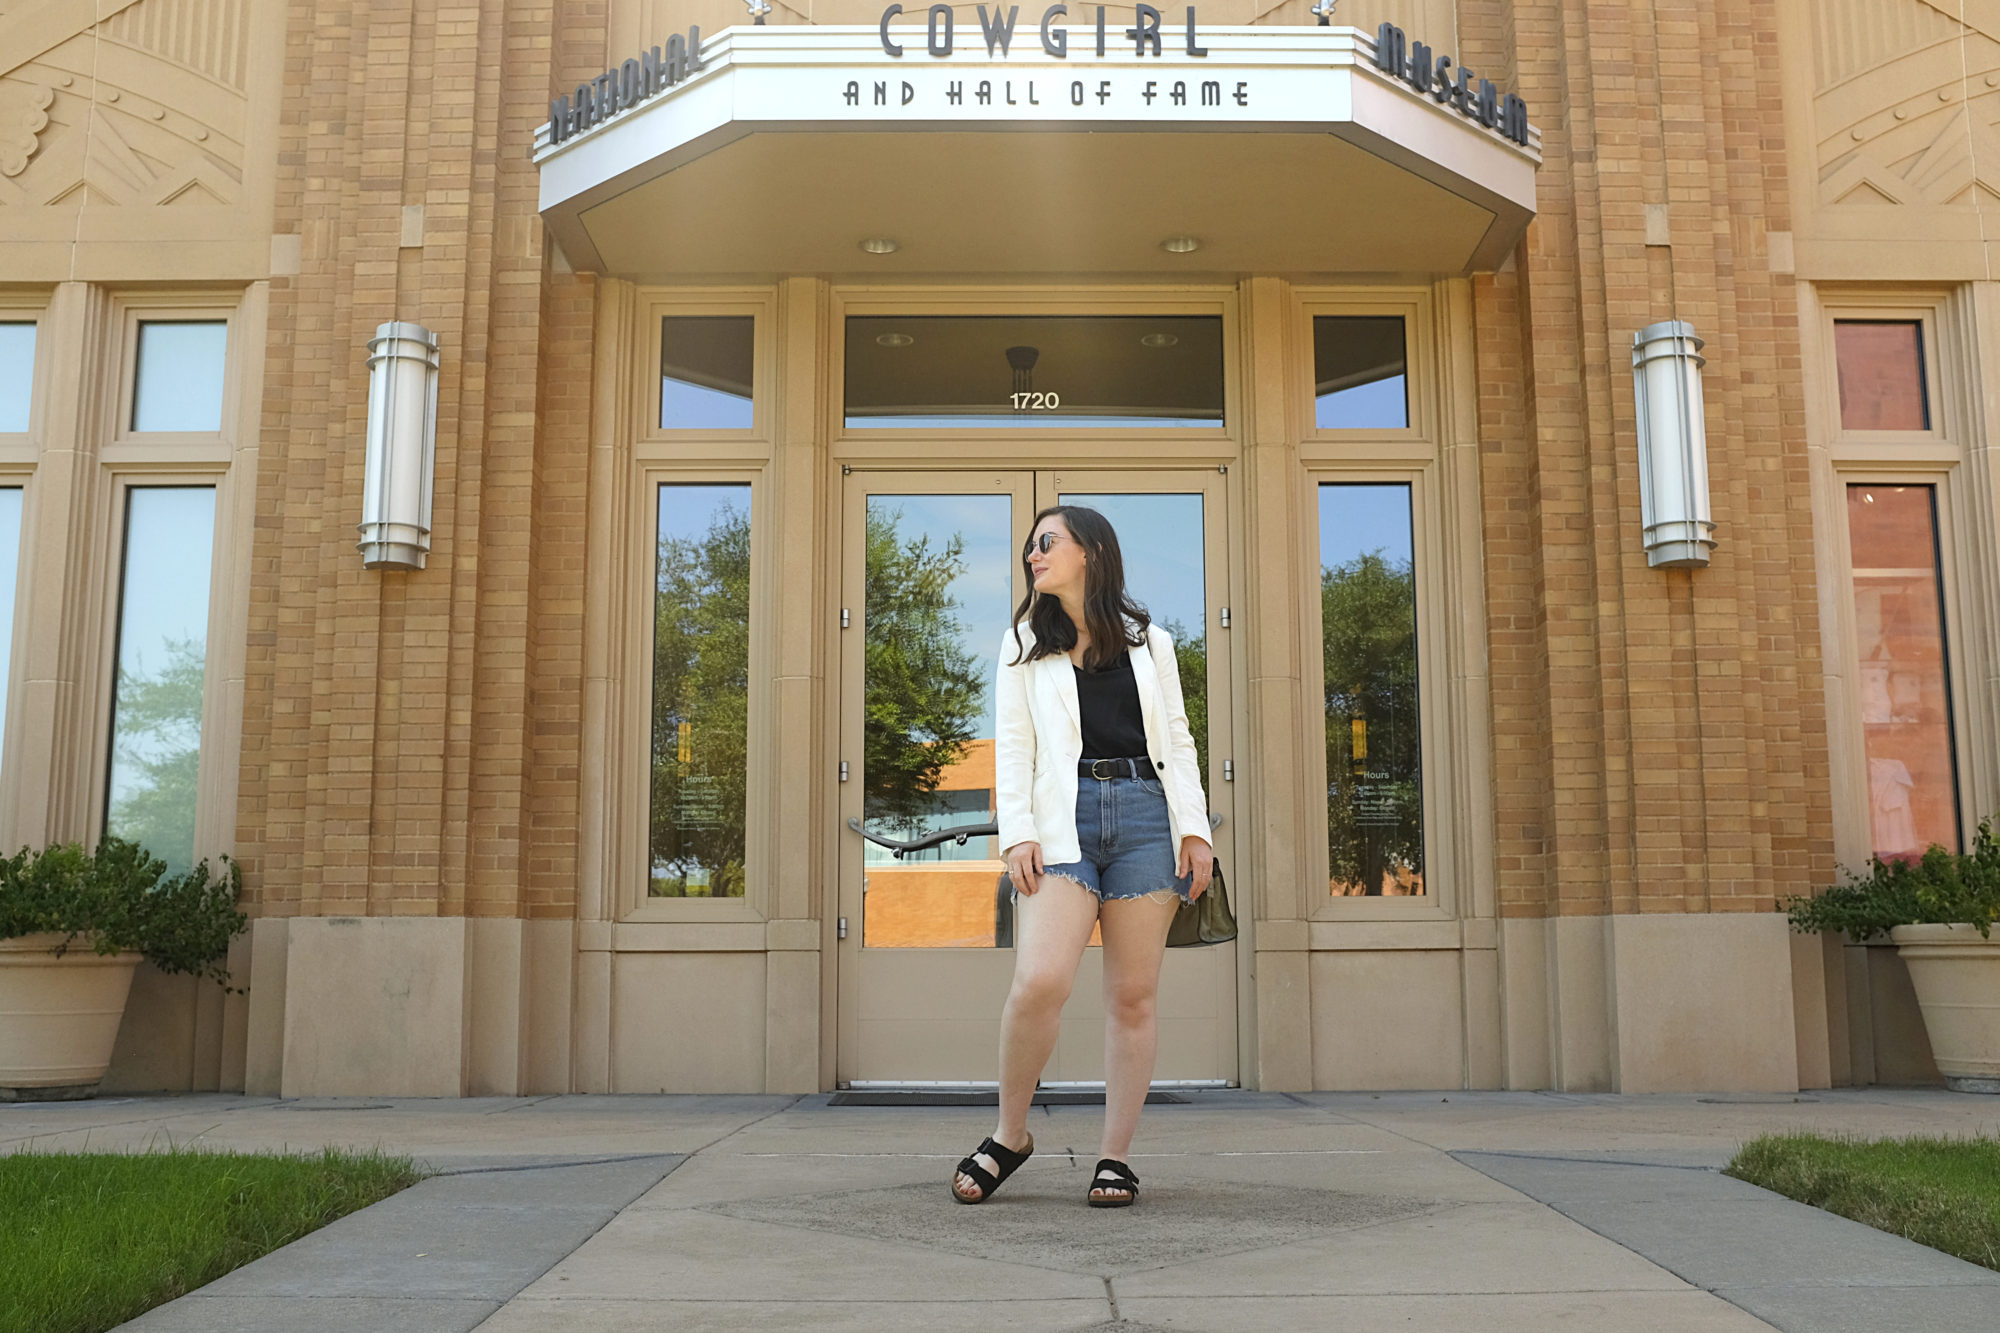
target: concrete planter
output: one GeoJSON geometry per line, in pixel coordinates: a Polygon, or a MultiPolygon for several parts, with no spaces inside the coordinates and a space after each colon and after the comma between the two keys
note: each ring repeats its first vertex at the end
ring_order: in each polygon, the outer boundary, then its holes
{"type": "Polygon", "coordinates": [[[70,1100],[93,1097],[107,1070],[140,954],[133,951],[100,957],[80,939],[60,958],[50,952],[63,937],[45,934],[0,940],[0,1101],[70,1100]]]}
{"type": "Polygon", "coordinates": [[[1908,969],[1939,1070],[1950,1088],[1961,1092],[2000,1093],[2000,928],[1986,939],[1971,925],[1914,925],[1894,928],[1890,935],[1908,969]]]}

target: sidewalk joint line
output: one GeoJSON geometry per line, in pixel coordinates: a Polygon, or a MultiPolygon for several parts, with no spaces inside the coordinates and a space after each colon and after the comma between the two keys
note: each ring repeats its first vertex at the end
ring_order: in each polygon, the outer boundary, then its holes
{"type": "Polygon", "coordinates": [[[1709,1165],[1630,1161],[1622,1159],[1596,1158],[1581,1158],[1570,1156],[1512,1151],[1481,1149],[1452,1149],[1445,1152],[1455,1158],[1464,1155],[1480,1155],[1518,1160],[1558,1162],[1591,1166],[1619,1166],[1652,1169],[1685,1170],[1719,1175],[1724,1168],[1709,1165]]]}
{"type": "MultiPolygon", "coordinates": [[[[513,1292],[498,1302],[494,1310],[474,1325],[474,1330],[483,1326],[505,1310],[509,1303],[586,1245],[614,1221],[623,1215],[632,1205],[628,1204],[611,1210],[579,1240],[578,1244],[563,1254],[554,1258],[515,1288],[513,1292]]],[[[688,1160],[690,1156],[680,1156],[668,1164],[658,1180],[641,1193],[640,1197],[650,1192],[688,1160]]]]}
{"type": "Polygon", "coordinates": [[[437,1178],[477,1174],[521,1172],[539,1170],[554,1170],[578,1167],[664,1159],[685,1156],[677,1153],[662,1152],[525,1163],[468,1167],[436,1170],[431,1173],[431,1178],[437,1178]]]}

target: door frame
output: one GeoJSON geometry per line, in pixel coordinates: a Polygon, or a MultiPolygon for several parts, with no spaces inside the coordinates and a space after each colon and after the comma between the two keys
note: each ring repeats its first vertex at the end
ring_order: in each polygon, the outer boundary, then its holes
{"type": "MultiPolygon", "coordinates": [[[[1236,687],[1244,669],[1244,645],[1223,616],[1241,603],[1241,562],[1232,543],[1240,530],[1229,465],[1167,460],[1160,464],[1103,460],[1075,468],[1050,467],[1042,457],[1014,466],[914,466],[897,462],[842,464],[834,501],[838,518],[831,531],[839,607],[850,613],[833,653],[831,714],[839,757],[857,767],[861,763],[859,695],[851,692],[866,666],[861,610],[865,605],[865,565],[851,557],[850,543],[865,531],[867,497],[872,494],[967,494],[978,479],[1024,503],[1023,519],[1054,503],[1061,492],[1202,494],[1210,746],[1207,778],[1210,813],[1224,816],[1213,836],[1219,862],[1230,868],[1242,865],[1236,781],[1222,775],[1240,764],[1236,738],[1247,735],[1247,691],[1236,687]]],[[[861,817],[862,784],[836,781],[837,845],[827,934],[831,955],[835,1087],[847,1087],[857,1069],[859,1039],[860,957],[864,928],[859,877],[865,873],[847,820],[861,817]],[[837,922],[848,918],[849,936],[841,939],[837,922]]],[[[1232,1085],[1247,1086],[1255,1049],[1253,951],[1250,899],[1233,887],[1240,934],[1233,947],[1234,1050],[1226,1078],[1232,1085]]],[[[1016,603],[1025,590],[1018,566],[1010,571],[1010,597],[1016,603]]]]}

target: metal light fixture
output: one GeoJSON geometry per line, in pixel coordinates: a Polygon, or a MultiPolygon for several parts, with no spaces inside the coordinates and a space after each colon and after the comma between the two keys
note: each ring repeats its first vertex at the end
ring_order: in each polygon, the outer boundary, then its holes
{"type": "Polygon", "coordinates": [[[913,345],[915,340],[913,336],[898,332],[887,332],[877,336],[875,341],[881,346],[888,348],[901,348],[913,345]]]}
{"type": "Polygon", "coordinates": [[[1715,540],[1710,508],[1701,369],[1706,363],[1700,352],[1704,344],[1688,322],[1675,320],[1652,324],[1635,334],[1633,355],[1642,513],[1642,537],[1650,567],[1689,568],[1708,566],[1715,540]]]}
{"type": "Polygon", "coordinates": [[[1159,244],[1162,249],[1175,254],[1189,253],[1199,248],[1200,242],[1196,237],[1182,235],[1167,238],[1159,244]]]}
{"type": "Polygon", "coordinates": [[[900,243],[892,238],[884,237],[874,237],[865,239],[860,242],[860,248],[867,253],[879,255],[885,255],[894,253],[900,249],[900,243]]]}
{"type": "Polygon", "coordinates": [[[424,569],[430,542],[435,446],[439,348],[437,337],[419,324],[393,321],[381,324],[368,346],[370,379],[360,548],[367,568],[424,569]]]}
{"type": "Polygon", "coordinates": [[[1142,336],[1139,341],[1142,346],[1155,349],[1171,347],[1177,345],[1179,338],[1174,334],[1162,332],[1154,332],[1142,336]]]}

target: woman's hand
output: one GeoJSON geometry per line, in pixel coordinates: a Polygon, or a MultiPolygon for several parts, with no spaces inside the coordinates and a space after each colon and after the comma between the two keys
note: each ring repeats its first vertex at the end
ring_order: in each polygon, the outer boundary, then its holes
{"type": "Polygon", "coordinates": [[[1194,835],[1182,837],[1176,871],[1178,877],[1193,876],[1189,901],[1199,900],[1212,879],[1214,862],[1213,849],[1206,841],[1194,835]]]}
{"type": "Polygon", "coordinates": [[[1031,896],[1038,891],[1044,867],[1040,845],[1032,840],[1016,844],[1004,853],[1009,876],[1016,891],[1031,896]]]}

